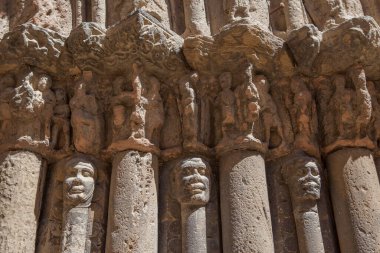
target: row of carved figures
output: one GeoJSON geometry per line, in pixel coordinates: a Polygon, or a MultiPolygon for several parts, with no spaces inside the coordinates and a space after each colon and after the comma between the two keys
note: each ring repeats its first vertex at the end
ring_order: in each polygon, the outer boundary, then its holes
{"type": "Polygon", "coordinates": [[[118,76],[105,88],[101,98],[98,92],[101,86],[90,71],[85,71],[81,78],[76,78],[75,85],[52,87],[52,79],[48,75],[29,68],[21,70],[17,75],[17,82],[12,74],[4,76],[1,81],[2,88],[0,110],[1,144],[5,147],[16,145],[33,146],[47,149],[51,152],[66,153],[72,150],[89,154],[99,154],[125,150],[134,147],[156,153],[160,153],[165,157],[174,157],[182,152],[196,151],[206,155],[212,155],[215,149],[217,155],[244,145],[264,153],[269,150],[268,156],[278,157],[295,150],[301,150],[318,158],[321,150],[325,154],[346,145],[375,148],[380,137],[379,124],[380,116],[376,84],[371,81],[367,81],[364,70],[359,66],[355,66],[348,70],[346,74],[311,79],[300,76],[273,81],[272,86],[264,75],[255,75],[251,64],[247,64],[242,71],[235,73],[223,72],[218,79],[200,76],[196,73],[191,73],[176,81],[176,85],[161,87],[161,82],[155,77],[144,73],[142,64],[138,62],[133,64],[130,83],[126,77],[118,76]],[[72,95],[68,104],[67,98],[70,91],[72,95]],[[233,77],[241,83],[236,84],[233,77]]]}
{"type": "Polygon", "coordinates": [[[325,0],[317,2],[310,0],[303,1],[297,0],[288,0],[284,1],[276,0],[267,1],[263,0],[230,0],[216,1],[210,0],[206,1],[202,0],[166,1],[161,0],[153,1],[140,1],[132,0],[124,1],[116,0],[112,1],[98,0],[85,1],[79,0],[68,2],[60,2],[55,4],[66,9],[66,13],[38,1],[27,4],[27,1],[18,0],[10,3],[3,9],[2,26],[6,23],[5,18],[9,17],[10,30],[18,25],[31,21],[41,26],[48,27],[54,30],[59,31],[67,35],[71,29],[83,22],[96,22],[100,24],[110,26],[125,18],[138,8],[144,9],[167,27],[186,37],[190,35],[206,35],[215,34],[223,25],[240,20],[257,23],[265,29],[273,31],[276,35],[286,34],[307,24],[315,24],[321,31],[350,18],[369,15],[380,21],[380,5],[372,0],[325,0]],[[68,29],[59,23],[50,22],[50,16],[59,16],[60,20],[73,25],[68,29]]]}

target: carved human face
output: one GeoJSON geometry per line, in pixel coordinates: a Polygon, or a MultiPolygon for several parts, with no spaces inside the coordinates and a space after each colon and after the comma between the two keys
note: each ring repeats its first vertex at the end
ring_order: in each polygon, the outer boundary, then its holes
{"type": "Polygon", "coordinates": [[[316,200],[320,198],[321,182],[318,167],[314,161],[310,161],[305,163],[301,166],[295,166],[288,171],[289,183],[290,191],[294,193],[296,198],[303,199],[316,200]]]}
{"type": "Polygon", "coordinates": [[[197,205],[205,205],[208,203],[210,196],[210,184],[209,180],[210,176],[210,169],[208,164],[200,158],[191,158],[180,163],[178,167],[175,168],[175,192],[177,200],[182,204],[197,205]]]}
{"type": "Polygon", "coordinates": [[[55,93],[57,101],[58,102],[60,102],[65,103],[66,101],[66,94],[64,89],[57,89],[55,93]]]}
{"type": "Polygon", "coordinates": [[[40,91],[44,91],[50,89],[52,85],[51,80],[51,78],[50,77],[46,75],[42,75],[39,80],[38,83],[38,88],[40,91]]]}
{"type": "Polygon", "coordinates": [[[65,175],[64,184],[64,196],[69,202],[73,202],[77,204],[88,204],[91,202],[94,190],[95,184],[95,170],[92,164],[87,162],[78,161],[71,163],[67,166],[65,175]]]}
{"type": "Polygon", "coordinates": [[[221,88],[224,89],[230,89],[231,87],[232,78],[231,73],[228,72],[224,72],[226,73],[222,73],[219,77],[219,80],[221,88]]]}

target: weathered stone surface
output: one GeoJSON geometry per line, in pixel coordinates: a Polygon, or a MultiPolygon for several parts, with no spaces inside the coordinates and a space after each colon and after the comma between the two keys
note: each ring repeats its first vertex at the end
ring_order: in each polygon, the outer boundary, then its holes
{"type": "Polygon", "coordinates": [[[327,161],[330,189],[333,203],[335,220],[336,221],[340,247],[343,252],[375,252],[380,249],[379,226],[380,219],[379,217],[380,203],[377,197],[380,193],[380,187],[373,158],[370,151],[363,149],[351,149],[338,150],[328,156],[327,161]]]}
{"type": "Polygon", "coordinates": [[[30,152],[22,151],[15,151],[13,152],[3,153],[0,158],[0,252],[34,252],[37,235],[37,230],[42,201],[42,197],[46,171],[46,161],[38,155],[30,152]]]}
{"type": "Polygon", "coordinates": [[[223,250],[226,252],[274,252],[269,205],[265,171],[265,164],[262,155],[256,152],[248,151],[236,151],[223,156],[220,161],[220,175],[221,212],[223,240],[223,250]]]}
{"type": "MultiPolygon", "coordinates": [[[[230,252],[344,252],[348,244],[354,251],[378,252],[377,209],[378,180],[370,154],[380,158],[379,39],[380,4],[372,0],[153,0],[76,0],[70,1],[0,0],[0,56],[0,153],[7,159],[30,152],[49,168],[42,213],[36,238],[36,213],[32,211],[30,197],[14,204],[1,206],[0,211],[7,214],[20,209],[33,223],[30,243],[36,243],[38,253],[65,252],[205,252],[209,253],[230,252]],[[332,196],[334,215],[328,197],[329,192],[332,196]],[[335,231],[339,233],[341,247],[336,238],[335,231]],[[326,161],[329,173],[323,172],[326,161]],[[110,187],[108,172],[113,175],[110,187]]],[[[45,182],[43,175],[28,178],[23,174],[36,167],[33,161],[22,171],[14,170],[17,186],[0,182],[3,192],[29,192],[45,182]]],[[[7,220],[6,226],[16,231],[26,225],[13,218],[7,220]]],[[[7,241],[27,243],[7,233],[7,241]]]]}
{"type": "Polygon", "coordinates": [[[114,159],[110,190],[110,200],[106,252],[157,252],[158,242],[158,203],[158,194],[157,190],[158,186],[158,164],[157,157],[149,153],[143,153],[135,151],[125,151],[117,154],[114,159]]]}

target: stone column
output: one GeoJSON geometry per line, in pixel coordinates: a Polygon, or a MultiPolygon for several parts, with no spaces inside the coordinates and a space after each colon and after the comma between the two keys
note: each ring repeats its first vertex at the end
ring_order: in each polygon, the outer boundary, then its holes
{"type": "Polygon", "coordinates": [[[346,148],[334,152],[328,155],[327,160],[330,189],[341,251],[346,253],[363,252],[380,252],[380,187],[373,158],[370,150],[361,148],[346,148]]]}
{"type": "Polygon", "coordinates": [[[146,153],[130,150],[128,151],[120,152],[114,156],[112,173],[110,191],[110,200],[108,216],[108,224],[106,252],[111,253],[127,252],[140,253],[157,253],[158,224],[158,206],[157,202],[158,180],[158,160],[156,156],[151,153],[146,153]]]}
{"type": "Polygon", "coordinates": [[[210,35],[210,29],[207,23],[206,14],[206,12],[204,0],[183,0],[184,8],[185,19],[185,23],[186,29],[183,35],[184,39],[185,38],[191,35],[210,35]]]}
{"type": "Polygon", "coordinates": [[[291,197],[294,217],[296,225],[299,249],[301,253],[325,253],[318,209],[317,202],[320,198],[321,186],[321,180],[318,167],[317,162],[314,158],[302,155],[303,156],[296,156],[289,160],[282,169],[282,174],[286,183],[288,185],[291,197]]]}
{"type": "Polygon", "coordinates": [[[182,232],[182,253],[207,253],[207,248],[206,225],[206,211],[204,206],[200,207],[196,207],[184,204],[186,205],[181,205],[181,216],[182,232]]]}
{"type": "Polygon", "coordinates": [[[35,248],[35,243],[41,203],[46,171],[46,163],[39,155],[26,151],[13,151],[0,155],[0,252],[34,252],[35,248]]]}
{"type": "Polygon", "coordinates": [[[223,241],[223,251],[231,253],[240,252],[274,252],[270,213],[265,168],[265,163],[262,154],[254,151],[233,151],[223,155],[220,160],[220,192],[223,241]]]}

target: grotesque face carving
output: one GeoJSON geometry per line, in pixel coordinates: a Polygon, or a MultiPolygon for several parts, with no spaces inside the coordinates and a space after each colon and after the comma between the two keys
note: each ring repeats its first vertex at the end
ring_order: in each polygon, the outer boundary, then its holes
{"type": "Polygon", "coordinates": [[[297,160],[292,164],[288,164],[285,169],[284,177],[288,184],[292,195],[298,199],[305,200],[316,200],[320,198],[321,182],[318,166],[314,159],[308,159],[302,158],[297,160]]]}
{"type": "Polygon", "coordinates": [[[207,162],[200,158],[193,158],[182,161],[178,164],[174,171],[175,179],[175,192],[176,198],[181,204],[198,205],[205,205],[208,203],[210,196],[210,168],[207,162]]]}
{"type": "Polygon", "coordinates": [[[92,198],[95,186],[95,181],[96,177],[95,170],[94,166],[89,162],[75,159],[68,163],[66,167],[65,173],[64,186],[64,196],[65,200],[76,205],[90,205],[92,198]]]}

